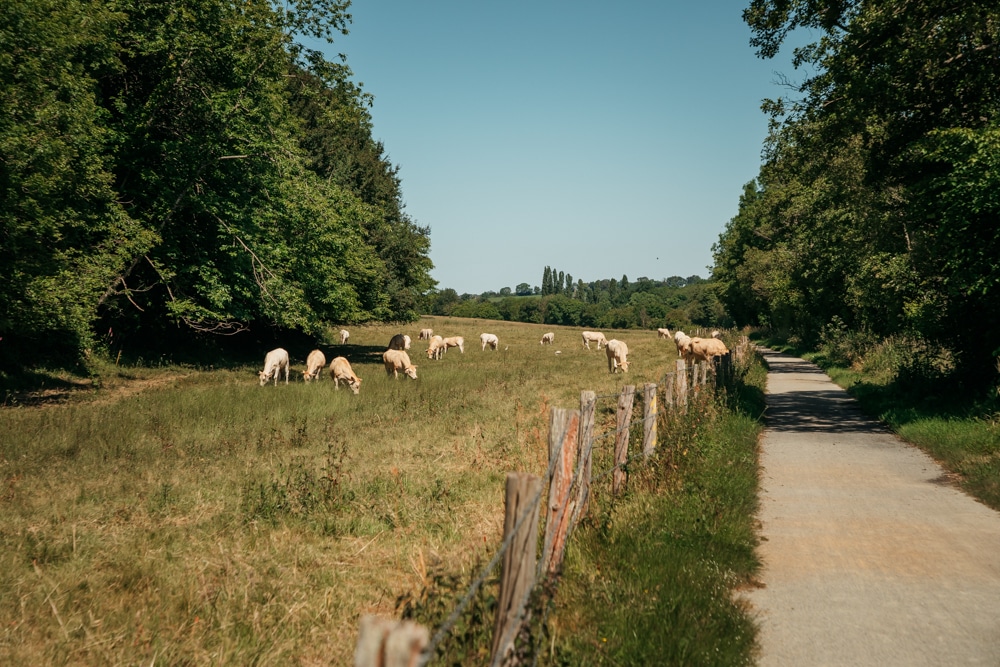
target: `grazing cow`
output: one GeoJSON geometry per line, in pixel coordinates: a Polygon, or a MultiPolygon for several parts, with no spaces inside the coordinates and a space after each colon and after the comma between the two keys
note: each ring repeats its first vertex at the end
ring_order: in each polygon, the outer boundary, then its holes
{"type": "Polygon", "coordinates": [[[464,338],[460,336],[455,337],[443,338],[444,350],[446,352],[448,348],[455,347],[459,347],[460,352],[464,354],[464,338]]]}
{"type": "Polygon", "coordinates": [[[677,349],[678,356],[684,357],[684,349],[686,342],[691,339],[682,331],[677,331],[674,335],[675,345],[677,349]]]}
{"type": "Polygon", "coordinates": [[[411,364],[409,357],[405,351],[401,350],[387,350],[383,355],[383,361],[387,375],[396,380],[400,371],[412,379],[417,380],[417,366],[411,364]]]}
{"type": "Polygon", "coordinates": [[[386,349],[403,350],[407,348],[406,339],[407,337],[402,334],[395,334],[391,339],[386,349]]]}
{"type": "Polygon", "coordinates": [[[404,334],[403,339],[404,337],[404,349],[408,351],[411,347],[411,337],[408,335],[404,334]]]}
{"type": "Polygon", "coordinates": [[[713,330],[711,333],[711,337],[715,339],[720,339],[721,337],[721,332],[717,330],[713,330]]]}
{"type": "Polygon", "coordinates": [[[609,372],[616,373],[619,365],[623,372],[627,372],[629,364],[627,358],[628,352],[628,348],[624,341],[613,339],[606,342],[605,349],[608,361],[609,372]]]}
{"type": "Polygon", "coordinates": [[[284,370],[285,382],[288,385],[289,369],[290,362],[288,352],[282,348],[277,348],[267,353],[265,359],[264,370],[259,373],[260,386],[264,386],[273,376],[275,387],[277,384],[279,375],[282,369],[284,370]]]}
{"type": "Polygon", "coordinates": [[[730,351],[721,340],[713,338],[701,338],[695,337],[687,340],[684,346],[684,356],[686,360],[699,361],[709,361],[714,357],[726,354],[730,351]]]}
{"type": "Polygon", "coordinates": [[[356,396],[359,392],[362,379],[356,376],[348,360],[343,357],[335,357],[330,365],[330,374],[335,383],[335,389],[339,389],[339,381],[345,381],[356,396]]]}
{"type": "Polygon", "coordinates": [[[544,345],[545,344],[550,344],[550,345],[554,343],[554,332],[549,332],[542,335],[541,339],[540,344],[544,345]]]}
{"type": "Polygon", "coordinates": [[[484,333],[480,336],[482,347],[482,351],[485,351],[486,346],[488,345],[495,351],[498,349],[499,340],[497,336],[493,334],[488,333],[484,333]]]}
{"type": "Polygon", "coordinates": [[[427,355],[429,359],[441,360],[444,350],[443,338],[438,335],[434,335],[430,340],[428,349],[427,350],[427,355]]]}
{"type": "Polygon", "coordinates": [[[318,380],[321,376],[321,372],[326,364],[326,360],[325,356],[320,350],[316,349],[311,352],[308,356],[306,364],[306,369],[303,373],[303,381],[308,382],[314,379],[318,380]]]}
{"type": "Polygon", "coordinates": [[[430,340],[433,335],[433,330],[430,328],[425,328],[420,330],[418,337],[418,340],[430,340]]]}
{"type": "Polygon", "coordinates": [[[596,342],[598,350],[602,349],[601,346],[607,344],[607,340],[603,333],[597,332],[584,331],[582,334],[583,344],[587,349],[591,349],[589,343],[596,342]]]}
{"type": "Polygon", "coordinates": [[[346,344],[349,337],[350,337],[350,333],[346,330],[342,329],[340,331],[341,345],[342,345],[346,344]]]}
{"type": "Polygon", "coordinates": [[[668,339],[672,337],[670,332],[668,328],[658,328],[657,330],[658,334],[658,338],[668,339]]]}

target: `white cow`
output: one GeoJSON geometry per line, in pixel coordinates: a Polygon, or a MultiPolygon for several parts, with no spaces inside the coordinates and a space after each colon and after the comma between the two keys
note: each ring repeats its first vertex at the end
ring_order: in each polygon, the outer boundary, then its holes
{"type": "Polygon", "coordinates": [[[303,381],[308,382],[314,379],[321,379],[321,372],[326,364],[326,360],[325,356],[320,350],[316,349],[311,352],[308,356],[306,364],[306,369],[303,373],[303,381]]]}
{"type": "Polygon", "coordinates": [[[713,330],[711,333],[711,337],[715,339],[720,339],[721,337],[721,332],[717,330],[713,330]]]}
{"type": "Polygon", "coordinates": [[[335,357],[330,365],[330,374],[335,383],[335,388],[339,390],[339,381],[345,381],[356,396],[359,392],[362,379],[356,376],[348,360],[343,357],[335,357]]]}
{"type": "Polygon", "coordinates": [[[587,349],[591,349],[589,343],[596,342],[598,350],[602,349],[601,344],[606,345],[607,341],[603,333],[598,332],[584,331],[582,334],[583,344],[587,349]]]}
{"type": "Polygon", "coordinates": [[[668,339],[673,337],[672,336],[668,328],[658,328],[657,330],[658,334],[658,338],[668,339]]]}
{"type": "Polygon", "coordinates": [[[687,339],[684,344],[683,353],[685,360],[694,361],[709,361],[715,356],[719,356],[727,354],[729,350],[721,340],[713,338],[703,338],[695,337],[687,339]]]}
{"type": "Polygon", "coordinates": [[[690,339],[685,333],[681,331],[677,331],[674,335],[675,344],[679,356],[684,357],[684,347],[690,339]]]}
{"type": "Polygon", "coordinates": [[[388,350],[382,354],[384,365],[387,375],[395,379],[398,377],[398,372],[402,372],[407,376],[415,380],[417,379],[417,367],[411,363],[409,357],[405,351],[401,350],[388,350]]]}
{"type": "Polygon", "coordinates": [[[411,336],[407,335],[404,334],[403,339],[404,337],[404,349],[407,350],[411,349],[411,336]]]}
{"type": "Polygon", "coordinates": [[[550,344],[550,345],[554,343],[554,332],[549,332],[542,335],[541,339],[540,344],[544,345],[545,344],[550,344]]]}
{"type": "Polygon", "coordinates": [[[453,337],[443,338],[444,350],[446,352],[448,348],[455,347],[459,348],[460,352],[464,354],[464,338],[460,336],[453,337]]]}
{"type": "Polygon", "coordinates": [[[439,360],[441,359],[445,348],[443,338],[437,334],[431,337],[427,351],[427,355],[429,359],[434,359],[439,360]]]}
{"type": "Polygon", "coordinates": [[[495,352],[498,347],[499,341],[498,337],[494,334],[486,333],[482,333],[480,337],[482,346],[482,351],[485,351],[486,346],[489,345],[495,352]]]}
{"type": "Polygon", "coordinates": [[[418,340],[430,340],[433,335],[433,330],[430,328],[425,328],[420,330],[418,337],[418,340]]]}
{"type": "Polygon", "coordinates": [[[628,352],[628,348],[624,341],[613,339],[606,343],[605,349],[608,361],[609,372],[616,373],[619,365],[623,372],[627,372],[629,364],[627,358],[628,352]]]}
{"type": "Polygon", "coordinates": [[[342,345],[346,344],[349,337],[350,337],[350,333],[347,330],[341,329],[339,333],[340,335],[341,341],[341,345],[342,345]]]}
{"type": "Polygon", "coordinates": [[[282,348],[277,348],[267,353],[265,359],[264,370],[259,373],[260,386],[264,386],[273,377],[275,387],[277,384],[279,375],[282,369],[284,370],[285,382],[288,385],[289,369],[290,362],[288,352],[282,348]]]}

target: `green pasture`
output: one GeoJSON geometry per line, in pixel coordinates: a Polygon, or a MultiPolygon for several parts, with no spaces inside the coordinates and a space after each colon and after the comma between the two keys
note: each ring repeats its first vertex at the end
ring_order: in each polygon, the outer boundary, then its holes
{"type": "MultiPolygon", "coordinates": [[[[114,367],[96,387],[4,407],[0,418],[0,664],[350,664],[360,614],[399,615],[398,601],[427,594],[442,571],[462,578],[494,553],[502,534],[504,477],[509,470],[543,473],[547,462],[546,432],[549,407],[577,407],[582,389],[610,397],[624,385],[659,381],[675,362],[674,344],[646,331],[604,331],[630,345],[630,373],[609,375],[604,352],[583,349],[578,328],[427,317],[411,326],[352,327],[349,346],[319,345],[329,359],[345,355],[363,381],[360,394],[335,389],[329,378],[306,385],[300,377],[309,348],[292,349],[292,383],[258,386],[265,348],[257,365],[213,370],[178,367],[114,367]],[[391,335],[409,333],[419,380],[387,378],[379,358],[391,335]],[[441,361],[428,361],[416,333],[428,325],[441,334],[465,337],[465,353],[452,348],[441,361]],[[499,335],[499,351],[480,350],[482,331],[499,335]],[[554,346],[538,344],[544,331],[555,331],[554,346]]],[[[607,405],[598,414],[606,428],[613,412],[607,405]]]]}

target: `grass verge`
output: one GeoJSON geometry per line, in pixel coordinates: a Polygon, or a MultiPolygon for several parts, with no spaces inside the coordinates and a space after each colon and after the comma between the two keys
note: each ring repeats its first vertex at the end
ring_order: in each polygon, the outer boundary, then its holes
{"type": "Polygon", "coordinates": [[[665,424],[671,444],[646,465],[632,472],[627,495],[613,504],[599,497],[595,506],[602,508],[582,524],[572,539],[540,663],[556,665],[741,665],[752,664],[757,630],[737,591],[752,584],[757,570],[755,523],[758,484],[757,442],[766,370],[756,361],[744,375],[744,386],[727,400],[703,399],[692,405],[688,414],[665,424]]]}

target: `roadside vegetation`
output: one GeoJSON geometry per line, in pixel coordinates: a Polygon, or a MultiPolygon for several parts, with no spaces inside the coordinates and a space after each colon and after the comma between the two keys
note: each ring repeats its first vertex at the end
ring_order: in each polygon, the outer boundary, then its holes
{"type": "Polygon", "coordinates": [[[717,400],[705,393],[691,405],[688,414],[665,420],[669,446],[648,464],[630,471],[629,494],[612,505],[606,498],[598,498],[595,511],[570,542],[564,576],[555,599],[555,611],[547,628],[541,663],[556,665],[752,665],[757,630],[737,591],[753,584],[759,564],[756,557],[755,515],[757,508],[757,442],[764,405],[765,369],[756,358],[742,373],[735,393],[717,400]]]}
{"type": "Polygon", "coordinates": [[[988,506],[1000,511],[1000,387],[995,386],[986,391],[963,383],[961,377],[954,374],[955,366],[949,351],[915,337],[897,336],[881,340],[840,329],[827,328],[817,349],[807,349],[794,339],[773,335],[765,342],[772,347],[798,355],[816,363],[837,383],[857,399],[865,412],[881,420],[901,437],[925,450],[947,469],[953,482],[988,506]]]}
{"type": "MultiPolygon", "coordinates": [[[[674,365],[675,347],[652,332],[605,331],[629,342],[631,367],[627,376],[608,374],[604,353],[581,347],[579,329],[430,317],[409,326],[351,327],[351,345],[319,344],[328,357],[346,355],[363,381],[360,395],[335,390],[328,378],[309,386],[300,380],[308,345],[291,344],[292,383],[257,386],[265,348],[252,364],[219,359],[215,366],[100,362],[91,378],[34,372],[48,383],[44,391],[10,390],[0,418],[0,601],[0,664],[148,664],[152,662],[200,664],[349,664],[361,613],[399,616],[407,600],[418,599],[438,581],[464,579],[494,553],[503,527],[503,478],[509,470],[543,473],[547,462],[546,432],[549,407],[575,407],[582,389],[613,394],[624,384],[657,381],[674,365]],[[379,357],[391,335],[401,330],[412,335],[419,381],[387,379],[379,357]],[[423,326],[466,337],[465,354],[453,349],[439,363],[427,360],[415,333],[423,326]],[[477,336],[487,330],[500,336],[500,350],[481,352],[477,336]],[[555,346],[538,345],[542,332],[556,331],[555,346]]],[[[691,500],[659,519],[678,543],[690,542],[689,558],[710,545],[700,572],[720,568],[715,586],[745,580],[747,554],[731,528],[723,528],[717,513],[739,512],[704,471],[675,477],[662,472],[636,473],[635,516],[667,510],[667,503],[640,500],[643,488],[679,487],[691,500]]],[[[691,415],[707,415],[689,445],[675,454],[677,471],[692,471],[724,463],[742,469],[753,452],[715,452],[729,439],[710,436],[723,406],[708,405],[691,415]]],[[[585,543],[610,532],[618,515],[596,515],[585,543]]],[[[706,593],[690,604],[728,604],[728,588],[709,589],[721,603],[706,593]]],[[[693,609],[692,619],[709,613],[693,609]]]]}

